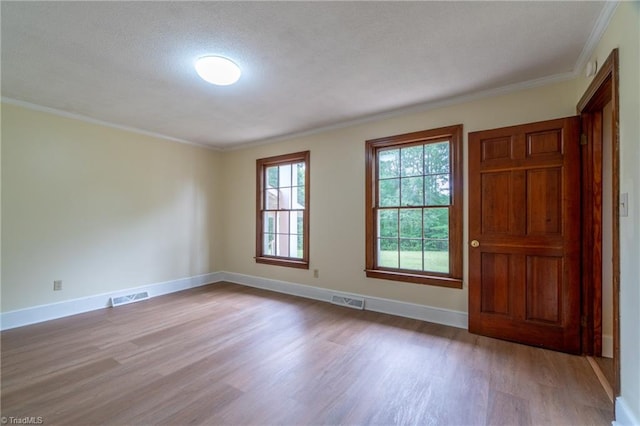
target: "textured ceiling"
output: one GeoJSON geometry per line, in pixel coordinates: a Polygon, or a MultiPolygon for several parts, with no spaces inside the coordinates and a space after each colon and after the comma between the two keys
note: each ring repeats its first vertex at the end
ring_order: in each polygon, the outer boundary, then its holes
{"type": "Polygon", "coordinates": [[[536,80],[564,76],[578,72],[611,6],[603,2],[144,2],[1,2],[2,97],[8,102],[27,103],[188,142],[223,148],[301,133],[398,110],[536,80]],[[196,57],[208,54],[226,55],[240,65],[244,73],[236,86],[216,87],[201,81],[192,67],[196,57]]]}

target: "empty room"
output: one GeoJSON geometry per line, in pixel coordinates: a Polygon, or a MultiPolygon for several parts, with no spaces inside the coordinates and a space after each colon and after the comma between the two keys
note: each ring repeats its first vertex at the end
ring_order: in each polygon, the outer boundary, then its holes
{"type": "Polygon", "coordinates": [[[3,424],[84,425],[368,425],[640,425],[640,2],[418,1],[23,2],[0,1],[1,36],[0,419],[3,424]]]}

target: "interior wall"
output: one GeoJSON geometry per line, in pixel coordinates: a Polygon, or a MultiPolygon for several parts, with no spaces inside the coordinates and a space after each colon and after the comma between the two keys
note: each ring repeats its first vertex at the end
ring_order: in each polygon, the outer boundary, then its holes
{"type": "Polygon", "coordinates": [[[213,272],[219,269],[219,216],[215,211],[219,199],[220,153],[208,149],[163,140],[5,104],[2,108],[2,308],[4,312],[213,272]],[[53,280],[63,280],[63,291],[53,291],[53,280]]]}
{"type": "MultiPolygon", "coordinates": [[[[365,266],[365,210],[364,206],[365,140],[462,123],[464,127],[465,187],[466,183],[467,132],[575,115],[575,81],[567,82],[464,103],[417,113],[407,114],[266,145],[255,146],[225,153],[224,174],[228,183],[225,187],[224,237],[225,243],[224,267],[227,271],[376,297],[386,298],[463,312],[467,312],[467,250],[464,255],[464,289],[453,289],[366,278],[363,271],[365,266]],[[255,161],[259,158],[299,151],[311,150],[310,169],[310,271],[255,263],[255,161]],[[319,278],[313,278],[313,269],[319,269],[319,278]]],[[[468,240],[467,219],[467,195],[465,192],[464,241],[468,240]]]]}
{"type": "MultiPolygon", "coordinates": [[[[631,410],[636,422],[640,422],[640,352],[640,332],[638,328],[640,321],[640,232],[640,155],[640,77],[640,2],[620,2],[612,18],[591,59],[602,65],[613,49],[619,48],[619,82],[620,192],[629,194],[628,217],[620,217],[620,332],[621,394],[627,407],[631,410]]],[[[592,80],[583,77],[577,82],[576,104],[592,80]]]]}

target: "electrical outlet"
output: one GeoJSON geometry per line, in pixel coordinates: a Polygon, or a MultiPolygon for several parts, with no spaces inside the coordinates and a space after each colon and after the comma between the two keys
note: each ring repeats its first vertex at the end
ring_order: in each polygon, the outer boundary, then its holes
{"type": "Polygon", "coordinates": [[[313,272],[313,276],[314,278],[318,278],[319,276],[319,271],[318,269],[314,269],[313,272]]]}
{"type": "Polygon", "coordinates": [[[53,290],[56,291],[61,291],[62,289],[62,280],[55,280],[53,283],[53,290]]]}

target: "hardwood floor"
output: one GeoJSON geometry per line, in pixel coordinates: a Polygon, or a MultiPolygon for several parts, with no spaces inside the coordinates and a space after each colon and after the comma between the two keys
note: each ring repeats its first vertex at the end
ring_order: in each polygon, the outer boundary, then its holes
{"type": "Polygon", "coordinates": [[[235,424],[405,424],[428,425],[607,425],[613,418],[612,405],[585,358],[539,349],[470,334],[464,330],[372,312],[355,310],[226,283],[220,283],[129,305],[107,309],[2,332],[1,415],[8,418],[41,417],[43,425],[235,424]]]}

